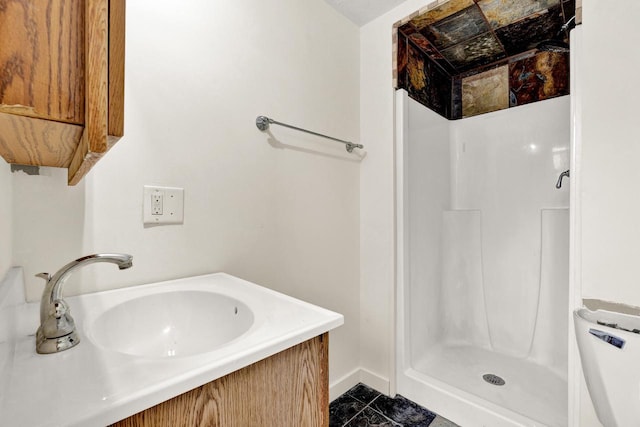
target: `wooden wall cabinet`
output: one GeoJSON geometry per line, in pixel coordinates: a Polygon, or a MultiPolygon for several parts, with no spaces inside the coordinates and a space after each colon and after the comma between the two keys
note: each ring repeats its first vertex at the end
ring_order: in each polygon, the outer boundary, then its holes
{"type": "Polygon", "coordinates": [[[123,134],[125,0],[0,0],[0,155],[9,163],[68,168],[68,183],[74,186],[123,134]]]}
{"type": "Polygon", "coordinates": [[[329,427],[328,364],[328,334],[325,333],[246,367],[118,422],[110,427],[191,427],[196,426],[219,427],[267,427],[274,426],[317,427],[329,427]]]}

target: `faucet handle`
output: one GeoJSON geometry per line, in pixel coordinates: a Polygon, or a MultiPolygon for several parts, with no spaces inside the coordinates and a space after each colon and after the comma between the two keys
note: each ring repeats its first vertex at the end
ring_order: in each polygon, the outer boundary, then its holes
{"type": "Polygon", "coordinates": [[[51,279],[51,275],[49,273],[43,272],[44,273],[39,273],[34,276],[37,277],[44,279],[45,281],[49,281],[51,279]]]}

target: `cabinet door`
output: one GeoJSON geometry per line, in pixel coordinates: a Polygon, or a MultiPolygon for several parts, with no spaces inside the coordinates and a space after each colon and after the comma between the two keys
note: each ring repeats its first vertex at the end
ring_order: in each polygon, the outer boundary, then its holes
{"type": "Polygon", "coordinates": [[[76,0],[0,0],[0,86],[0,112],[10,113],[29,117],[42,118],[64,123],[83,124],[85,119],[84,96],[84,3],[76,0]]]}
{"type": "Polygon", "coordinates": [[[125,20],[125,0],[85,0],[85,88],[85,109],[84,132],[69,166],[69,185],[76,185],[92,167],[119,139],[123,135],[124,81],[124,42],[125,20]]]}
{"type": "Polygon", "coordinates": [[[194,426],[225,427],[280,426],[285,427],[329,427],[328,366],[328,332],[316,337],[192,390],[115,423],[110,427],[190,427],[194,426]]]}
{"type": "Polygon", "coordinates": [[[0,0],[0,156],[10,163],[68,168],[68,183],[74,186],[123,134],[124,84],[124,64],[125,0],[0,0]]]}

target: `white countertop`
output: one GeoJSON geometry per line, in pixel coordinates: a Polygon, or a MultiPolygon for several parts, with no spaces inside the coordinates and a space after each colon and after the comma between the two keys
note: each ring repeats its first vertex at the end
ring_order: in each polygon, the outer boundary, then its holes
{"type": "Polygon", "coordinates": [[[0,288],[0,425],[33,426],[103,426],[122,419],[342,325],[344,321],[343,316],[223,273],[219,273],[66,298],[82,341],[75,347],[57,354],[41,355],[35,352],[35,334],[39,321],[39,303],[24,303],[24,291],[14,289],[22,286],[22,271],[17,268],[11,270],[0,288]],[[98,347],[87,334],[85,324],[89,324],[95,313],[126,298],[134,298],[162,290],[210,290],[227,295],[243,302],[253,310],[254,324],[241,337],[208,353],[184,357],[149,358],[129,355],[98,347]]]}

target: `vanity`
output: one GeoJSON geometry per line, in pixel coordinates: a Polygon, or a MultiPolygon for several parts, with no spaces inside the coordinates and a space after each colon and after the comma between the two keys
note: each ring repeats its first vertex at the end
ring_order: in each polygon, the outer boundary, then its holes
{"type": "Polygon", "coordinates": [[[218,273],[65,298],[76,322],[80,345],[55,354],[36,354],[34,333],[38,327],[39,303],[24,303],[22,270],[14,267],[0,285],[0,398],[0,425],[41,426],[194,426],[254,426],[269,425],[328,426],[328,331],[343,324],[343,316],[223,273],[218,273]]]}

